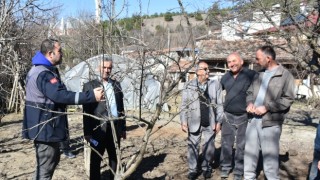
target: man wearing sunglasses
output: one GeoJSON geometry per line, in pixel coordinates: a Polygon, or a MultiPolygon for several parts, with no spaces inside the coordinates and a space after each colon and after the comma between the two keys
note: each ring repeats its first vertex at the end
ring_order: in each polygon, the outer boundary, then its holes
{"type": "Polygon", "coordinates": [[[188,158],[189,170],[188,179],[196,179],[202,170],[205,179],[210,178],[212,173],[212,169],[211,164],[214,160],[215,147],[214,142],[216,134],[220,131],[220,126],[223,115],[223,111],[221,91],[221,87],[219,82],[215,80],[208,80],[209,72],[208,64],[204,62],[199,62],[196,66],[196,72],[197,78],[187,82],[182,92],[181,112],[180,114],[181,126],[183,131],[188,133],[188,158]],[[199,160],[199,147],[202,134],[204,136],[204,140],[202,148],[202,160],[201,164],[198,164],[199,160]]]}

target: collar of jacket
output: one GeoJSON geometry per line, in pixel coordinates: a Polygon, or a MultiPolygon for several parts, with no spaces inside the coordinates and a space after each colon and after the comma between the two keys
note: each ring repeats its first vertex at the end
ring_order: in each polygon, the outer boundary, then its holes
{"type": "MultiPolygon", "coordinates": [[[[97,78],[97,82],[98,80],[101,84],[101,82],[104,83],[104,82],[101,77],[102,76],[98,76],[97,78]]],[[[108,77],[108,78],[107,82],[113,84],[114,82],[114,80],[108,77]]]]}
{"type": "MultiPolygon", "coordinates": [[[[187,86],[192,89],[197,89],[198,87],[198,83],[197,79],[193,79],[190,81],[188,81],[186,86],[187,86]]],[[[214,81],[209,79],[208,79],[206,83],[209,88],[210,84],[214,81]]]]}
{"type": "Polygon", "coordinates": [[[35,65],[42,65],[49,66],[53,66],[49,60],[39,51],[37,51],[37,52],[33,58],[32,59],[32,64],[35,65]]]}
{"type": "Polygon", "coordinates": [[[60,78],[60,74],[58,68],[54,66],[42,65],[34,65],[37,66],[43,66],[52,72],[58,75],[59,79],[60,78]]]}
{"type": "MultiPolygon", "coordinates": [[[[272,76],[281,76],[282,75],[284,71],[284,67],[280,64],[279,64],[277,69],[274,75],[272,76]]],[[[260,71],[260,72],[264,73],[266,70],[267,69],[264,69],[260,71]]]]}
{"type": "MultiPolygon", "coordinates": [[[[248,71],[248,68],[244,67],[242,67],[238,74],[239,75],[245,72],[246,71],[248,71]]],[[[234,73],[233,75],[232,71],[229,70],[228,72],[233,78],[234,73]]]]}

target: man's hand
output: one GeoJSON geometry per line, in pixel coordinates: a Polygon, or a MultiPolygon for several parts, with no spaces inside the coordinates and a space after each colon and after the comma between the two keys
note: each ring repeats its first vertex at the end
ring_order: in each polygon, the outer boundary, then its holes
{"type": "Polygon", "coordinates": [[[181,125],[182,131],[187,132],[188,132],[188,127],[187,123],[182,123],[181,125]]]}
{"type": "Polygon", "coordinates": [[[213,127],[213,132],[214,130],[215,134],[218,134],[220,132],[221,128],[221,123],[218,122],[214,124],[216,125],[213,127]]]}
{"type": "Polygon", "coordinates": [[[249,103],[246,109],[247,112],[250,113],[255,113],[255,109],[256,109],[253,103],[249,103]]]}
{"type": "Polygon", "coordinates": [[[266,107],[264,106],[258,106],[260,107],[256,107],[255,110],[255,114],[260,115],[260,116],[265,114],[267,111],[266,107]]]}
{"type": "Polygon", "coordinates": [[[104,99],[104,93],[103,88],[99,87],[97,88],[96,88],[93,90],[95,95],[96,101],[99,102],[103,99],[104,99]]]}

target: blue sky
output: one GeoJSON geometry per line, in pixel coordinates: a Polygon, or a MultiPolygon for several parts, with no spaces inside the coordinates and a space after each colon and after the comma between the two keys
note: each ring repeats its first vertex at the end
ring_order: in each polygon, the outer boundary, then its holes
{"type": "MultiPolygon", "coordinates": [[[[53,2],[63,5],[62,7],[61,16],[77,16],[80,11],[85,11],[94,14],[95,8],[95,0],[56,0],[53,2]]],[[[180,11],[179,6],[177,0],[141,0],[142,8],[142,15],[146,14],[150,15],[156,13],[161,13],[169,11],[180,11]]],[[[187,12],[194,12],[198,10],[205,10],[209,8],[213,3],[213,2],[218,0],[182,0],[187,12]]],[[[133,14],[139,14],[140,10],[139,4],[139,0],[126,0],[129,4],[128,8],[124,9],[123,13],[121,13],[121,17],[129,17],[133,14]]],[[[116,0],[117,9],[118,13],[123,4],[123,0],[116,0]]],[[[110,0],[105,0],[106,2],[110,0]]]]}

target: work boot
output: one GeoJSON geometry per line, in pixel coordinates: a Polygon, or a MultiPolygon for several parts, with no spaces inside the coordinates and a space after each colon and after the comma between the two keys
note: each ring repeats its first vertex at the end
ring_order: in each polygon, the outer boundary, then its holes
{"type": "Polygon", "coordinates": [[[208,179],[212,177],[212,170],[205,170],[207,171],[203,171],[203,175],[204,179],[208,179]]]}
{"type": "Polygon", "coordinates": [[[194,172],[190,172],[188,175],[188,179],[191,180],[196,180],[197,176],[198,178],[198,173],[194,172]]]}

